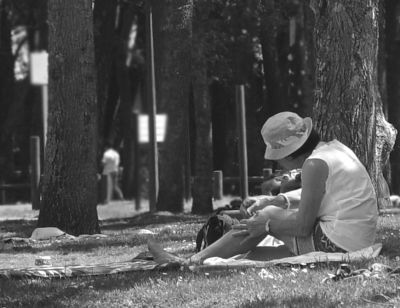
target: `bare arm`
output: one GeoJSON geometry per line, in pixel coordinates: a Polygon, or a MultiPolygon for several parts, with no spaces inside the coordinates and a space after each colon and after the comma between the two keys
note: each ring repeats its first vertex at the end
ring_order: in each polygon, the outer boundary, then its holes
{"type": "Polygon", "coordinates": [[[302,171],[302,186],[300,202],[298,211],[292,213],[284,219],[280,219],[276,217],[271,216],[270,227],[271,233],[278,235],[301,236],[307,236],[313,229],[323,197],[325,193],[325,186],[328,175],[328,166],[323,160],[317,159],[310,159],[305,162],[302,171]]]}

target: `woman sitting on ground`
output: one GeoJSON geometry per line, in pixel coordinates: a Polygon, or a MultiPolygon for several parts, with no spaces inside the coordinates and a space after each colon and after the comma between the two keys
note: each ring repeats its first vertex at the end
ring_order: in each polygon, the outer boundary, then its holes
{"type": "Polygon", "coordinates": [[[285,170],[302,168],[302,190],[279,195],[275,197],[267,196],[259,199],[254,203],[245,201],[243,212],[254,214],[250,218],[244,219],[229,232],[213,244],[186,260],[165,252],[156,242],[149,242],[149,249],[156,261],[163,263],[174,261],[190,263],[200,263],[207,258],[214,257],[227,258],[248,252],[246,258],[257,260],[269,260],[275,258],[302,254],[314,251],[333,252],[352,252],[374,244],[378,214],[376,195],[370,178],[366,170],[353,151],[339,141],[321,142],[318,134],[312,127],[312,118],[302,118],[291,112],[282,112],[273,116],[266,121],[261,131],[266,146],[265,159],[277,161],[285,170]],[[285,245],[278,247],[256,247],[269,234],[284,242],[285,245]]]}

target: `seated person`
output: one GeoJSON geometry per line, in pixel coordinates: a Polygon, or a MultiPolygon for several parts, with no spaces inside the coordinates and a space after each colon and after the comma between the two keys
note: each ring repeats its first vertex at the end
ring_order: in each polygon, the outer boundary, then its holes
{"type": "Polygon", "coordinates": [[[277,194],[297,189],[301,187],[301,173],[297,170],[291,170],[288,172],[283,173],[285,174],[274,175],[267,180],[261,183],[261,191],[262,195],[279,195],[277,194]]]}
{"type": "Polygon", "coordinates": [[[275,196],[258,197],[255,203],[246,201],[242,210],[249,218],[245,219],[213,244],[185,260],[166,252],[155,242],[149,242],[149,249],[157,262],[177,261],[187,263],[200,263],[207,258],[212,257],[227,258],[248,252],[247,258],[257,260],[269,260],[273,258],[297,255],[314,251],[333,252],[352,252],[374,244],[378,214],[377,200],[371,180],[365,168],[353,152],[339,141],[321,142],[318,134],[312,127],[312,119],[302,118],[293,112],[282,112],[273,116],[266,121],[261,131],[266,146],[265,159],[277,161],[285,170],[301,168],[302,188],[275,196]],[[286,243],[279,247],[257,247],[258,243],[269,234],[286,243]]]}

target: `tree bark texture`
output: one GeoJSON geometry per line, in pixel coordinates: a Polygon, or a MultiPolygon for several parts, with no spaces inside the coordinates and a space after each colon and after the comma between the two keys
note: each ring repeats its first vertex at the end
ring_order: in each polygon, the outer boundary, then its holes
{"type": "Polygon", "coordinates": [[[392,125],[386,122],[382,109],[382,104],[378,88],[377,54],[378,48],[378,0],[315,0],[310,2],[316,18],[315,32],[316,42],[316,82],[314,116],[315,124],[322,136],[323,140],[330,140],[336,138],[354,150],[369,172],[377,193],[379,207],[383,208],[389,205],[388,195],[385,191],[385,182],[382,176],[382,170],[387,163],[391,149],[393,148],[396,132],[392,125]]]}
{"type": "MultiPolygon", "coordinates": [[[[386,48],[387,56],[386,60],[387,92],[388,110],[389,120],[396,128],[400,128],[400,56],[400,2],[396,0],[385,0],[386,8],[386,48]]],[[[390,158],[391,166],[391,189],[393,194],[400,195],[400,146],[398,141],[394,147],[393,151],[390,158]]]]}
{"type": "Polygon", "coordinates": [[[179,212],[183,210],[184,187],[185,138],[186,140],[185,122],[188,106],[190,82],[190,56],[192,0],[167,0],[165,1],[153,1],[154,25],[155,67],[157,95],[157,113],[164,113],[168,116],[165,142],[159,145],[159,194],[157,204],[157,210],[168,210],[174,212],[179,212]]]}
{"type": "Polygon", "coordinates": [[[211,107],[207,66],[204,35],[202,25],[206,20],[199,10],[194,9],[193,26],[192,53],[191,57],[192,61],[192,68],[191,66],[192,78],[193,96],[195,137],[195,147],[193,151],[192,150],[195,169],[194,172],[194,182],[192,188],[193,203],[192,208],[192,213],[209,213],[213,210],[212,197],[213,193],[212,176],[213,159],[212,154],[212,136],[211,113],[211,107]]]}
{"type": "Polygon", "coordinates": [[[70,1],[52,0],[49,5],[49,125],[45,159],[42,201],[38,224],[40,227],[53,226],[73,235],[99,233],[99,227],[96,208],[97,202],[97,187],[96,166],[97,122],[96,86],[92,15],[92,0],[74,0],[70,1]]]}

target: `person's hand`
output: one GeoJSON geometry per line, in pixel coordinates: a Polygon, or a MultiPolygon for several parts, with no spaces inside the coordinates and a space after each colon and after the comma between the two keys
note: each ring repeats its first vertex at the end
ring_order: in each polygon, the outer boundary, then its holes
{"type": "Polygon", "coordinates": [[[242,203],[240,209],[240,211],[243,217],[247,218],[253,216],[257,211],[261,210],[263,206],[262,205],[261,199],[250,198],[246,198],[242,203]]]}
{"type": "Polygon", "coordinates": [[[246,198],[242,203],[240,207],[240,213],[241,213],[243,217],[248,218],[252,216],[252,215],[251,211],[248,210],[252,208],[250,207],[256,206],[257,208],[257,200],[249,198],[246,198]]]}
{"type": "Polygon", "coordinates": [[[258,237],[266,233],[265,226],[266,222],[269,220],[269,216],[265,213],[260,212],[256,212],[256,214],[250,218],[241,220],[239,224],[231,226],[233,229],[238,231],[231,234],[235,237],[241,237],[246,236],[240,243],[241,244],[248,239],[258,237]]]}

